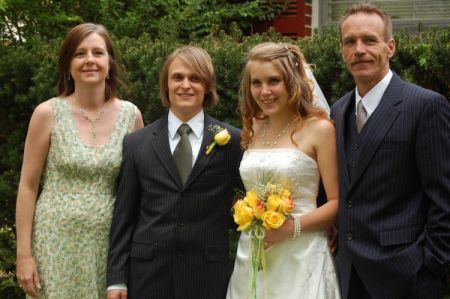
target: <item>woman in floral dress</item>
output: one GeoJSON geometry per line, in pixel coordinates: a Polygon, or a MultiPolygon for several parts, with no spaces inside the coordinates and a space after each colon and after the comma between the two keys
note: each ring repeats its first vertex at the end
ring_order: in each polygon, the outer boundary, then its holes
{"type": "Polygon", "coordinates": [[[113,44],[107,30],[101,25],[86,23],[74,27],[67,35],[60,50],[58,91],[59,96],[46,101],[37,106],[31,118],[26,140],[16,208],[17,243],[17,277],[19,285],[28,295],[40,298],[106,298],[106,261],[108,249],[108,236],[114,200],[114,183],[119,171],[122,149],[122,138],[130,131],[143,127],[142,117],[138,108],[129,102],[119,100],[115,94],[120,82],[113,44]],[[38,192],[42,176],[42,191],[38,192]]]}

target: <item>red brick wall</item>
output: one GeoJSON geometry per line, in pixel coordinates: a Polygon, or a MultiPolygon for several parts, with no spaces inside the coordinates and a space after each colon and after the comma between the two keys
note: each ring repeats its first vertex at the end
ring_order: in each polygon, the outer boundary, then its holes
{"type": "Polygon", "coordinates": [[[277,17],[272,21],[263,23],[256,26],[256,32],[262,32],[266,31],[270,27],[274,27],[276,31],[293,38],[308,36],[311,36],[311,25],[312,7],[310,3],[305,3],[305,0],[291,0],[288,5],[288,9],[281,15],[277,17]]]}

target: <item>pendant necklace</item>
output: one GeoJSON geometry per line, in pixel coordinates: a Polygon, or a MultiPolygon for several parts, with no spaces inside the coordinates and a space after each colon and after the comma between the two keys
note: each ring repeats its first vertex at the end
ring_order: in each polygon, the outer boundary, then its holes
{"type": "Polygon", "coordinates": [[[293,119],[295,120],[289,122],[283,131],[276,136],[274,140],[275,141],[266,141],[267,127],[267,122],[269,121],[264,122],[263,127],[263,132],[261,137],[262,141],[261,140],[262,145],[267,146],[276,146],[280,138],[285,135],[288,131],[291,125],[296,122],[298,118],[293,119]]]}
{"type": "Polygon", "coordinates": [[[91,128],[92,138],[95,140],[97,137],[96,127],[98,122],[103,116],[105,111],[106,103],[103,104],[103,105],[96,114],[94,118],[89,117],[84,109],[80,107],[79,109],[81,116],[91,124],[91,128]]]}

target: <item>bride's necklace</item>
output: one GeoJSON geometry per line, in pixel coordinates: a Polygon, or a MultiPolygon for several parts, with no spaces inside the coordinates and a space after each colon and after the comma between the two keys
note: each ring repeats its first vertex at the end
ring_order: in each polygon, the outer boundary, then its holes
{"type": "Polygon", "coordinates": [[[94,118],[91,118],[81,106],[80,106],[79,110],[82,117],[90,123],[91,127],[91,131],[92,137],[94,140],[97,138],[97,134],[96,127],[98,122],[103,116],[105,112],[106,102],[105,102],[95,115],[94,118]]]}
{"type": "Polygon", "coordinates": [[[266,140],[267,128],[267,120],[263,125],[263,132],[261,137],[262,141],[261,140],[262,145],[267,146],[276,146],[280,138],[285,135],[288,131],[291,125],[297,121],[297,118],[295,118],[295,119],[289,122],[288,123],[282,132],[281,132],[277,135],[273,141],[268,141],[266,140]]]}

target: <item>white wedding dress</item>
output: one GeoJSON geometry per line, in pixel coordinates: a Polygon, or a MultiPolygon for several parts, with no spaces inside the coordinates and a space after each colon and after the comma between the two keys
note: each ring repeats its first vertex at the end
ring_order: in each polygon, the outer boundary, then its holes
{"type": "MultiPolygon", "coordinates": [[[[258,299],[331,299],[340,298],[336,272],[332,257],[328,247],[326,233],[322,231],[306,232],[301,233],[300,238],[296,240],[287,239],[265,250],[266,270],[257,272],[256,282],[258,299]]],[[[252,190],[252,183],[256,182],[262,173],[271,170],[275,172],[281,180],[290,182],[295,205],[293,213],[300,215],[308,213],[317,208],[316,200],[320,175],[316,161],[301,151],[291,148],[281,148],[277,149],[250,149],[245,152],[240,167],[241,176],[247,190],[252,190]]],[[[233,273],[228,286],[227,299],[248,299],[250,281],[251,265],[250,236],[243,231],[239,241],[233,273]]]]}

